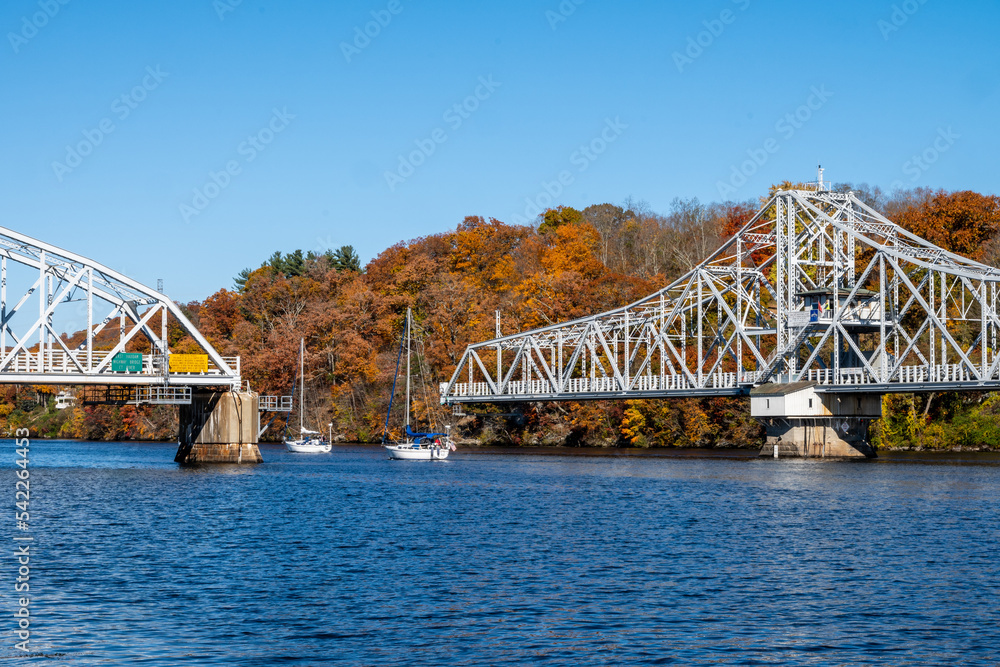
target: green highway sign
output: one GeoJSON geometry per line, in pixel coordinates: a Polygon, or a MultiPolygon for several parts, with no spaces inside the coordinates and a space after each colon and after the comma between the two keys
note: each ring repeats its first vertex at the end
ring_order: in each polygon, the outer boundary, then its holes
{"type": "Polygon", "coordinates": [[[118,353],[112,358],[111,367],[112,372],[117,372],[142,373],[142,353],[118,353]]]}

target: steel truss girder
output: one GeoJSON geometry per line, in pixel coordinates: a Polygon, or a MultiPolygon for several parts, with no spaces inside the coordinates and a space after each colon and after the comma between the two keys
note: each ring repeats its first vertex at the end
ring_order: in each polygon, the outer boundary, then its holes
{"type": "Polygon", "coordinates": [[[224,358],[212,347],[175,304],[164,295],[95,261],[4,227],[0,227],[0,383],[61,384],[92,385],[240,387],[240,358],[224,358]],[[207,373],[170,373],[168,359],[171,353],[167,339],[168,317],[173,318],[209,360],[207,373]],[[111,370],[114,355],[126,349],[126,345],[139,338],[149,342],[149,352],[143,354],[142,372],[116,372],[111,370]],[[112,350],[94,350],[95,337],[116,319],[120,330],[117,341],[112,350]],[[55,321],[60,315],[87,319],[73,329],[63,332],[55,321]],[[8,292],[13,286],[8,274],[29,286],[16,300],[8,300],[8,292]],[[75,349],[70,349],[62,335],[85,331],[85,340],[75,349]],[[82,304],[80,313],[69,313],[69,304],[82,304]]]}
{"type": "Polygon", "coordinates": [[[792,190],[778,192],[741,230],[699,265],[658,292],[622,308],[469,346],[441,396],[444,403],[731,395],[742,394],[761,382],[813,380],[819,391],[926,391],[1000,388],[998,270],[944,250],[890,222],[850,193],[792,190]],[[811,310],[806,299],[824,301],[826,310],[811,310]]]}

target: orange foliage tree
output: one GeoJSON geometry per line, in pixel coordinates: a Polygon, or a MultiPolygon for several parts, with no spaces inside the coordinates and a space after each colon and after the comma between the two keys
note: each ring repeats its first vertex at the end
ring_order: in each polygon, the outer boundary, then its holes
{"type": "MultiPolygon", "coordinates": [[[[514,225],[470,215],[452,230],[395,244],[382,252],[362,270],[333,256],[296,252],[240,274],[237,291],[220,290],[202,302],[185,304],[183,309],[221,354],[242,357],[242,374],[262,394],[289,394],[297,369],[299,339],[305,339],[305,402],[289,418],[296,423],[300,409],[307,424],[322,431],[332,422],[334,431],[349,440],[371,441],[380,439],[407,307],[413,309],[413,416],[418,426],[438,428],[453,417],[438,401],[439,384],[450,379],[467,345],[494,337],[497,310],[504,334],[594,314],[632,302],[677,278],[743,227],[758,210],[754,201],[709,204],[677,199],[666,216],[654,214],[641,202],[592,206],[580,211],[563,206],[541,214],[536,227],[514,225]]],[[[710,446],[758,443],[761,428],[750,418],[745,400],[716,398],[543,404],[486,408],[505,417],[466,417],[459,422],[460,432],[481,441],[526,444],[653,446],[710,446]]],[[[898,194],[886,202],[878,190],[865,190],[867,199],[910,230],[956,252],[978,258],[1000,227],[1000,205],[996,197],[967,192],[950,193],[919,190],[898,194]]],[[[96,438],[172,437],[175,426],[162,412],[97,406],[77,409],[63,427],[67,435],[96,438]]],[[[194,345],[172,321],[169,332],[172,349],[181,350],[194,345]]],[[[279,437],[284,420],[278,419],[266,437],[279,437]]],[[[403,419],[397,411],[390,423],[397,433],[403,419]]],[[[114,344],[102,337],[98,345],[114,344]]]]}

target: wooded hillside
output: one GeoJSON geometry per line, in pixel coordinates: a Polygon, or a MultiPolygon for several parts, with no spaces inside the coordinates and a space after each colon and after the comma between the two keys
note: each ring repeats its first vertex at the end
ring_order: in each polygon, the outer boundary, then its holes
{"type": "MultiPolygon", "coordinates": [[[[231,289],[221,289],[203,301],[183,305],[190,318],[222,355],[241,355],[244,378],[261,394],[290,394],[300,338],[306,338],[306,424],[325,432],[328,422],[343,440],[367,442],[380,440],[406,308],[414,308],[414,412],[421,425],[456,424],[463,438],[486,444],[602,446],[759,446],[761,430],[749,416],[748,402],[740,399],[703,399],[545,404],[483,408],[506,416],[457,418],[438,404],[438,384],[449,379],[467,344],[495,337],[495,312],[500,311],[500,330],[506,334],[608,310],[653,292],[693,267],[744,225],[761,205],[758,201],[712,203],[676,199],[666,214],[653,213],[643,203],[599,204],[580,211],[565,206],[549,210],[532,226],[515,226],[470,215],[450,231],[394,244],[362,268],[349,245],[323,255],[276,252],[257,269],[242,272],[231,289]]],[[[992,264],[1000,260],[1000,201],[996,196],[920,189],[886,195],[876,188],[843,184],[870,205],[913,232],[955,252],[992,264]]],[[[879,446],[950,446],[997,441],[993,404],[985,394],[887,396],[885,417],[873,433],[879,446]]],[[[48,426],[49,435],[88,438],[175,438],[176,419],[161,408],[78,407],[48,426]]],[[[33,414],[9,395],[0,416],[10,426],[26,424],[33,414]]],[[[172,349],[180,353],[193,344],[172,328],[172,349]]],[[[266,437],[280,439],[283,422],[273,424],[266,437]]],[[[402,415],[396,414],[390,423],[398,434],[402,415]]]]}

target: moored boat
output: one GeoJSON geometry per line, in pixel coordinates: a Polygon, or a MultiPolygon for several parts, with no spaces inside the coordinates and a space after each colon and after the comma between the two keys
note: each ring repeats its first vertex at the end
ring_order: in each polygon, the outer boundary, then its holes
{"type": "Polygon", "coordinates": [[[331,443],[325,440],[316,432],[303,429],[300,434],[300,438],[296,440],[285,440],[286,449],[291,452],[302,453],[325,453],[331,451],[332,447],[331,443]]]}
{"type": "Polygon", "coordinates": [[[401,342],[392,389],[383,434],[383,445],[392,459],[403,460],[442,460],[447,458],[450,452],[456,449],[450,434],[450,426],[446,426],[446,433],[430,432],[413,432],[410,427],[411,404],[410,399],[410,333],[412,321],[412,312],[408,307],[405,326],[405,334],[401,342]],[[406,371],[406,400],[404,441],[396,443],[387,443],[389,422],[402,353],[402,349],[404,340],[406,345],[407,360],[406,371]]]}
{"type": "MultiPolygon", "coordinates": [[[[299,377],[301,377],[299,414],[300,420],[299,438],[290,440],[285,438],[284,443],[288,451],[298,453],[323,453],[330,452],[332,448],[331,443],[324,440],[319,432],[304,428],[304,386],[305,382],[304,375],[304,339],[300,339],[300,351],[299,356],[300,364],[299,377]]],[[[287,430],[287,419],[286,421],[286,432],[287,430]]]]}
{"type": "Polygon", "coordinates": [[[391,458],[407,460],[442,460],[447,458],[450,452],[455,450],[455,446],[450,436],[450,427],[446,427],[447,433],[414,433],[406,426],[406,442],[384,445],[391,458]]]}

